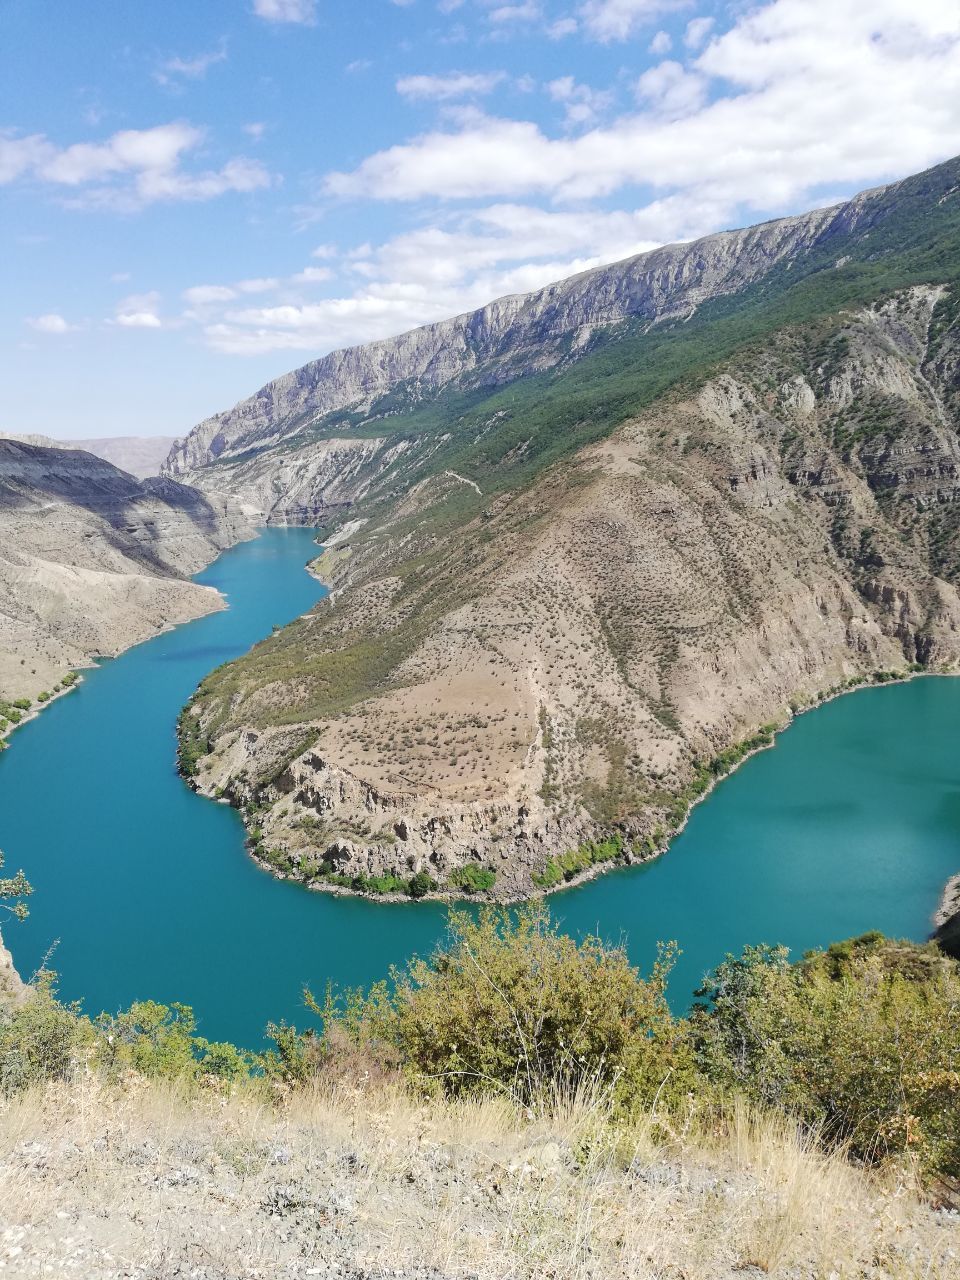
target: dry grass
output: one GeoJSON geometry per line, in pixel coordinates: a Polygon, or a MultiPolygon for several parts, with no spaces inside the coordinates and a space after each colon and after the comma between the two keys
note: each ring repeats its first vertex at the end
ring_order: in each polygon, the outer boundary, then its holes
{"type": "Polygon", "coordinates": [[[138,1079],[109,1088],[90,1077],[68,1087],[48,1088],[8,1103],[0,1117],[0,1273],[7,1276],[160,1277],[439,1277],[702,1280],[757,1274],[778,1277],[888,1277],[952,1280],[960,1273],[960,1220],[924,1205],[908,1188],[881,1184],[838,1158],[819,1155],[786,1125],[735,1112],[725,1124],[674,1130],[650,1116],[628,1128],[614,1124],[601,1103],[587,1098],[555,1107],[547,1118],[519,1115],[504,1101],[422,1105],[400,1092],[335,1089],[293,1095],[274,1107],[254,1096],[185,1098],[176,1088],[138,1079]]]}

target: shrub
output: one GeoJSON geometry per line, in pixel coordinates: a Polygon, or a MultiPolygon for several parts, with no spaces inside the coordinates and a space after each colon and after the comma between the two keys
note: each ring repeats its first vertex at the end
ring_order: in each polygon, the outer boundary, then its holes
{"type": "Polygon", "coordinates": [[[489,868],[482,867],[475,863],[469,863],[451,873],[450,882],[452,886],[466,893],[471,894],[486,891],[492,888],[496,880],[496,872],[489,868]]]}
{"type": "Polygon", "coordinates": [[[889,941],[878,934],[868,934],[789,965],[784,948],[748,947],[739,958],[727,957],[700,992],[712,1001],[712,1009],[701,1008],[692,1018],[701,1067],[720,1084],[763,1104],[792,1112],[821,1132],[828,1143],[846,1143],[857,1158],[874,1161],[910,1158],[924,1174],[960,1181],[960,969],[934,947],[889,941]]]}
{"type": "Polygon", "coordinates": [[[429,875],[426,871],[421,870],[414,875],[410,880],[407,887],[407,892],[411,898],[421,898],[436,888],[436,883],[429,875]]]}
{"type": "Polygon", "coordinates": [[[620,1104],[649,1103],[659,1095],[665,1104],[683,1094],[693,1080],[693,1058],[682,1023],[674,1021],[666,1002],[665,986],[676,950],[663,948],[649,980],[641,979],[621,948],[608,947],[595,937],[579,943],[558,933],[542,906],[533,905],[512,913],[488,908],[476,919],[464,912],[451,911],[448,941],[427,961],[415,959],[394,975],[392,987],[379,983],[366,997],[348,996],[339,1009],[329,999],[323,1011],[325,1034],[335,1026],[359,1043],[392,1047],[406,1074],[423,1087],[451,1095],[503,1090],[527,1106],[588,1083],[612,1088],[620,1104]]]}
{"type": "Polygon", "coordinates": [[[0,1090],[6,1096],[43,1082],[68,1079],[82,1048],[89,1038],[89,1023],[80,1017],[78,1007],[61,1005],[56,995],[54,974],[43,971],[22,1001],[0,1011],[0,1090]]]}
{"type": "Polygon", "coordinates": [[[168,1006],[150,1000],[133,1003],[127,1011],[114,1015],[102,1014],[96,1021],[98,1061],[107,1069],[113,1071],[132,1068],[144,1076],[183,1079],[211,1075],[230,1080],[247,1076],[253,1060],[250,1056],[229,1043],[212,1043],[195,1034],[196,1026],[193,1009],[177,1002],[168,1006]]]}

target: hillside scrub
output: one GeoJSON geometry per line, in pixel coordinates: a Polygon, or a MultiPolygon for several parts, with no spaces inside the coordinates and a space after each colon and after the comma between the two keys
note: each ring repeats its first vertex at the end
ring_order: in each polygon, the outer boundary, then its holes
{"type": "Polygon", "coordinates": [[[799,1128],[810,1142],[956,1199],[960,1183],[960,966],[931,945],[894,942],[872,933],[790,963],[784,948],[756,947],[726,958],[706,980],[700,1004],[685,1018],[672,1013],[665,994],[675,946],[662,945],[649,977],[641,977],[622,950],[591,937],[578,942],[560,933],[541,904],[512,911],[451,912],[448,939],[429,959],[415,959],[366,992],[328,992],[321,1002],[306,994],[319,1025],[304,1031],[282,1023],[267,1029],[274,1047],[260,1054],[200,1037],[190,1008],[142,1000],[123,1013],[90,1019],[59,1001],[49,974],[0,1014],[0,1090],[8,1101],[27,1089],[53,1082],[70,1087],[85,1073],[114,1084],[130,1075],[174,1082],[190,1096],[205,1089],[240,1090],[267,1104],[318,1084],[399,1089],[424,1100],[496,1099],[543,1117],[585,1093],[601,1101],[614,1123],[634,1124],[639,1116],[659,1115],[667,1133],[741,1106],[799,1128]]]}

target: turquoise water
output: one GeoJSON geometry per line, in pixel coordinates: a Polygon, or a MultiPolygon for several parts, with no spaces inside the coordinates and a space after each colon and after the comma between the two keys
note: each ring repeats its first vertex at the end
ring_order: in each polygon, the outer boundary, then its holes
{"type": "MultiPolygon", "coordinates": [[[[83,998],[88,1011],[116,1010],[137,997],[193,1004],[205,1034],[257,1046],[269,1019],[303,1020],[302,987],[369,982],[414,951],[427,952],[443,930],[444,908],[432,903],[390,905],[313,893],[263,874],[244,853],[242,824],[234,811],[191,793],[175,772],[175,720],[202,676],[313,604],[323,591],[303,568],[315,552],[311,530],[268,530],[255,542],[239,545],[197,577],[225,592],[231,608],[156,638],[89,672],[82,686],[18,731],[0,762],[0,841],[10,870],[22,866],[35,887],[29,921],[4,930],[20,972],[31,974],[50,951],[64,998],[83,998]]],[[[668,855],[644,868],[619,870],[550,899],[565,928],[625,941],[640,968],[649,969],[658,939],[676,938],[684,950],[673,981],[673,1003],[682,1009],[706,968],[748,942],[783,942],[798,951],[872,928],[921,939],[945,879],[960,868],[960,680],[933,678],[856,693],[800,718],[771,750],[754,757],[698,807],[668,855]]]]}

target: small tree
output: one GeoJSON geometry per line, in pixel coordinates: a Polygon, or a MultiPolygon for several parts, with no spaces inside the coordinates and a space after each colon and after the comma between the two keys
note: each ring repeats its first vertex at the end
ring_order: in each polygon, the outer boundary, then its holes
{"type": "MultiPolygon", "coordinates": [[[[21,868],[14,877],[0,877],[0,905],[17,920],[23,920],[28,916],[29,911],[23,899],[30,895],[33,891],[21,868]]],[[[5,859],[2,851],[0,851],[0,870],[4,865],[5,859]]]]}

